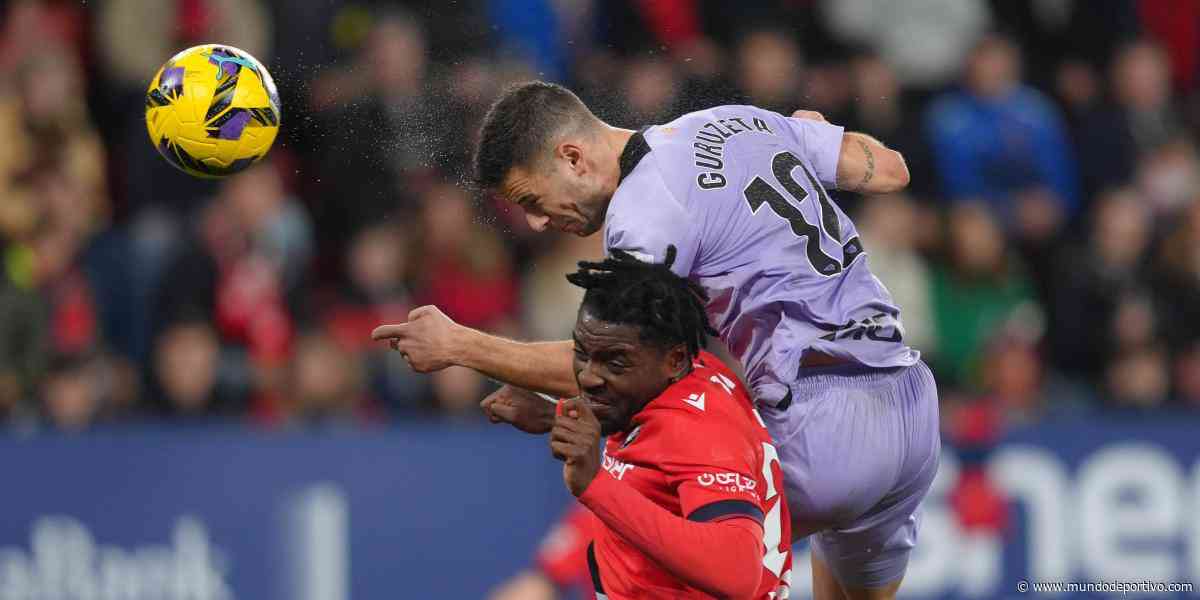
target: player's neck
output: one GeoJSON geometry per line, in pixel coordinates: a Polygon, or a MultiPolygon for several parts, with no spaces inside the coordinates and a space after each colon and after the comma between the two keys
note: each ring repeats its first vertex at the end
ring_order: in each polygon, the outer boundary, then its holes
{"type": "Polygon", "coordinates": [[[618,157],[622,153],[629,140],[636,132],[635,130],[607,126],[605,133],[609,140],[610,145],[615,149],[618,157]]]}
{"type": "Polygon", "coordinates": [[[602,135],[609,154],[611,158],[607,163],[606,170],[608,171],[606,179],[609,183],[609,195],[614,194],[620,179],[620,159],[630,139],[637,131],[605,125],[602,135]]]}
{"type": "Polygon", "coordinates": [[[600,134],[600,138],[606,149],[601,169],[604,174],[604,191],[605,205],[600,207],[602,211],[608,212],[608,203],[617,192],[617,187],[620,183],[620,156],[625,150],[625,146],[636,131],[605,125],[600,134]]]}

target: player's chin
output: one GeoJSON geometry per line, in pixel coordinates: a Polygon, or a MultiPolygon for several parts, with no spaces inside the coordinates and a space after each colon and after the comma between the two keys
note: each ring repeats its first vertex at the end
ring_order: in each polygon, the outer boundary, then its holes
{"type": "Polygon", "coordinates": [[[591,403],[590,407],[600,425],[602,436],[607,436],[622,430],[627,425],[629,420],[621,415],[617,414],[613,408],[607,405],[591,403]]]}
{"type": "Polygon", "coordinates": [[[602,419],[598,418],[600,425],[600,432],[602,437],[607,437],[626,429],[628,424],[628,420],[602,419]]]}

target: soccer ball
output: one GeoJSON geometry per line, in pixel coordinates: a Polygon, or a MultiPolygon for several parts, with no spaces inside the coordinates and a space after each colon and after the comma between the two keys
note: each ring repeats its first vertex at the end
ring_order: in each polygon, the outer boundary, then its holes
{"type": "Polygon", "coordinates": [[[220,178],[240,171],[264,158],[276,138],[281,118],[279,97],[273,79],[261,63],[243,50],[224,45],[208,44],[186,49],[168,60],[153,78],[146,95],[145,114],[147,128],[151,141],[168,162],[189,175],[205,178],[220,178]]]}

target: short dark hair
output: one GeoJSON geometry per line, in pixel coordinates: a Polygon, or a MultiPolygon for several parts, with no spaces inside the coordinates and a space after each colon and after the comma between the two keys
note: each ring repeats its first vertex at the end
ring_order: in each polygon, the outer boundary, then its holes
{"type": "Polygon", "coordinates": [[[641,341],[656,344],[663,349],[686,343],[690,359],[695,358],[707,342],[707,336],[718,334],[709,322],[704,309],[709,297],[698,284],[675,274],[670,269],[676,257],[676,247],[672,245],[667,248],[666,260],[662,263],[643,262],[625,251],[614,250],[611,257],[599,262],[580,262],[578,272],[566,276],[571,283],[586,290],[581,307],[602,321],[638,327],[641,341]]]}
{"type": "Polygon", "coordinates": [[[578,120],[599,122],[597,118],[575,94],[561,85],[540,81],[533,81],[510,85],[492,105],[485,116],[474,158],[474,181],[480,188],[489,189],[497,187],[515,166],[529,166],[554,135],[559,134],[566,125],[578,120]]]}

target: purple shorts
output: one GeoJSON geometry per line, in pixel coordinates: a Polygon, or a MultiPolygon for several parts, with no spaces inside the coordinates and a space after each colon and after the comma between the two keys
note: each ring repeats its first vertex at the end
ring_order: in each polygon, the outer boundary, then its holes
{"type": "Polygon", "coordinates": [[[802,369],[799,379],[791,386],[791,403],[782,410],[765,407],[759,409],[776,443],[784,474],[787,498],[793,521],[813,533],[811,543],[814,555],[821,558],[844,587],[880,587],[903,577],[920,525],[920,505],[938,471],[940,440],[937,390],[932,374],[923,362],[912,366],[882,369],[853,365],[802,369]]]}

